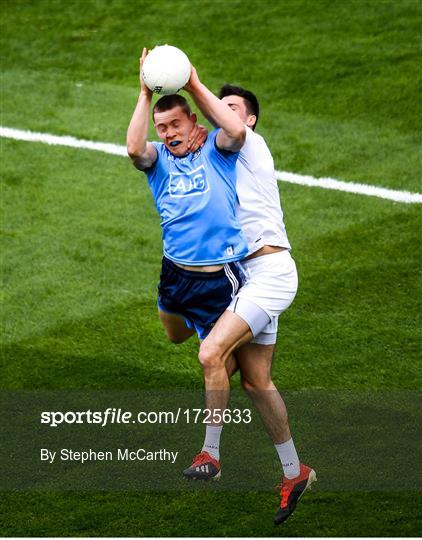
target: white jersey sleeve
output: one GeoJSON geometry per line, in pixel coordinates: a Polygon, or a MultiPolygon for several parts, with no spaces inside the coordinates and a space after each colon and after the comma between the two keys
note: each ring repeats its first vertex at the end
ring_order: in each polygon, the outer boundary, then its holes
{"type": "Polygon", "coordinates": [[[245,143],[240,152],[239,158],[236,164],[238,204],[236,211],[239,222],[248,245],[248,254],[253,253],[265,245],[279,246],[291,249],[287,236],[283,218],[277,181],[275,175],[274,162],[271,154],[263,137],[246,127],[246,138],[245,143]]]}

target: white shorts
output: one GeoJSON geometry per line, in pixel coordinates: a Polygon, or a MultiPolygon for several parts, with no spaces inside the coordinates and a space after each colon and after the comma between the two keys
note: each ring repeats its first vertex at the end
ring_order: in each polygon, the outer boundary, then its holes
{"type": "Polygon", "coordinates": [[[236,313],[248,323],[254,336],[252,342],[262,344],[276,344],[278,321],[279,315],[287,309],[294,300],[298,286],[298,277],[295,263],[288,250],[284,250],[276,253],[264,255],[238,263],[244,275],[245,282],[227,309],[236,313]]]}

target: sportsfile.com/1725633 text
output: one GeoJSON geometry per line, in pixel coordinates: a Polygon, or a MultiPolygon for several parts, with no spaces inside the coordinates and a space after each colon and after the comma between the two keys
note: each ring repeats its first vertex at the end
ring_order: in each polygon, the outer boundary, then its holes
{"type": "Polygon", "coordinates": [[[42,411],[40,415],[40,423],[52,427],[57,427],[61,425],[82,424],[93,424],[101,427],[114,424],[156,424],[199,423],[210,424],[231,423],[237,424],[242,423],[248,424],[252,421],[251,410],[246,408],[242,409],[237,408],[231,409],[221,409],[185,408],[180,407],[172,411],[141,411],[134,413],[117,408],[108,408],[102,411],[94,411],[90,409],[82,411],[42,411]]]}

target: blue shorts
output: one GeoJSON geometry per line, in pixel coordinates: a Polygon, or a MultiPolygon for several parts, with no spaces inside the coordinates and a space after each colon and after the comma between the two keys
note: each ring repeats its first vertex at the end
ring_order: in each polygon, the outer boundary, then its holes
{"type": "Polygon", "coordinates": [[[158,290],[158,307],[164,311],[182,316],[185,320],[188,327],[195,329],[200,339],[205,339],[212,327],[228,306],[242,284],[236,263],[226,263],[223,269],[215,272],[205,272],[185,270],[181,268],[164,256],[162,262],[162,268],[158,290]]]}

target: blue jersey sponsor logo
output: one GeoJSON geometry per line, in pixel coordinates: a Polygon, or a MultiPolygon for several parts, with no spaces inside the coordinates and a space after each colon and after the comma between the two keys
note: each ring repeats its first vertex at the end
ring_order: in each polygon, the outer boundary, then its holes
{"type": "Polygon", "coordinates": [[[206,194],[210,189],[205,170],[203,164],[197,168],[188,172],[169,172],[169,193],[171,197],[176,198],[206,194]]]}

